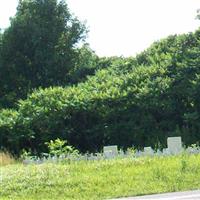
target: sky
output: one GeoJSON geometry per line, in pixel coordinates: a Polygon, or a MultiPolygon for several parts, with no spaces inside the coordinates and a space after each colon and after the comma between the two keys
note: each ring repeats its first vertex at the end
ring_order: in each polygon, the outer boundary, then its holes
{"type": "MultiPolygon", "coordinates": [[[[77,16],[82,21],[86,21],[89,31],[87,41],[92,49],[100,56],[134,56],[150,46],[153,42],[166,37],[172,34],[178,34],[190,32],[195,30],[200,26],[200,20],[195,19],[197,11],[200,7],[200,0],[67,0],[68,6],[73,14],[77,16]]],[[[0,28],[5,28],[9,26],[9,18],[15,15],[18,0],[1,0],[0,7],[0,28]]]]}

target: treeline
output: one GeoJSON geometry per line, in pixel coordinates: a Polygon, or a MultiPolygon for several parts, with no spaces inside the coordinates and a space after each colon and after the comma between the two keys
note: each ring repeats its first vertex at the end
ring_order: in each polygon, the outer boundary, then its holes
{"type": "MultiPolygon", "coordinates": [[[[60,138],[66,140],[71,144],[83,152],[90,151],[99,151],[105,145],[115,144],[123,148],[132,146],[141,147],[145,146],[164,147],[167,136],[182,136],[184,143],[189,144],[200,142],[200,54],[200,29],[195,32],[187,34],[170,36],[167,38],[153,44],[150,48],[133,58],[99,58],[90,50],[88,46],[82,46],[86,49],[72,48],[76,51],[81,51],[77,58],[73,68],[67,76],[71,81],[73,76],[75,81],[69,82],[65,81],[61,84],[56,84],[38,85],[46,89],[39,88],[28,94],[27,98],[18,102],[14,109],[2,109],[0,115],[0,124],[1,146],[13,152],[18,153],[24,148],[37,152],[46,152],[44,143],[52,139],[60,138]],[[87,74],[92,75],[86,79],[87,74]],[[47,85],[52,87],[45,88],[47,85]]],[[[6,92],[1,97],[6,99],[5,95],[11,95],[12,93],[6,92]]],[[[41,2],[39,1],[24,1],[21,2],[41,2]]],[[[44,2],[54,2],[53,0],[49,0],[44,2]]],[[[15,63],[11,58],[9,61],[15,63]]],[[[32,73],[33,78],[36,73],[32,73]]],[[[59,78],[55,79],[59,83],[59,78]]],[[[27,66],[23,64],[22,68],[27,66]]]]}

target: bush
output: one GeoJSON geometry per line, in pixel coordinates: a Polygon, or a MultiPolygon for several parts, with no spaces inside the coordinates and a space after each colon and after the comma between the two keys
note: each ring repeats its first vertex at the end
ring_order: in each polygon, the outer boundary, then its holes
{"type": "Polygon", "coordinates": [[[78,154],[78,150],[74,149],[72,146],[68,145],[67,146],[67,141],[62,140],[58,139],[57,139],[54,141],[52,140],[49,142],[44,143],[47,145],[49,150],[49,154],[52,156],[58,156],[58,157],[62,155],[74,154],[78,154]]]}
{"type": "Polygon", "coordinates": [[[30,148],[38,152],[46,152],[45,142],[59,138],[67,141],[82,152],[93,151],[93,152],[100,151],[104,145],[110,145],[115,144],[122,148],[126,148],[133,145],[136,147],[153,146],[158,143],[162,146],[165,146],[166,137],[177,135],[177,130],[182,137],[185,144],[195,143],[200,140],[200,127],[199,123],[200,115],[200,101],[199,97],[200,87],[200,48],[198,44],[200,39],[200,30],[190,34],[170,37],[152,45],[147,51],[137,56],[136,59],[115,59],[110,67],[102,69],[96,72],[95,76],[89,77],[87,81],[74,86],[64,88],[60,87],[56,87],[44,89],[39,89],[30,94],[26,100],[20,101],[18,110],[15,115],[14,122],[8,120],[13,115],[11,111],[4,111],[1,115],[0,134],[5,134],[5,129],[10,137],[14,136],[18,139],[13,141],[12,145],[18,141],[19,148],[30,148]]]}

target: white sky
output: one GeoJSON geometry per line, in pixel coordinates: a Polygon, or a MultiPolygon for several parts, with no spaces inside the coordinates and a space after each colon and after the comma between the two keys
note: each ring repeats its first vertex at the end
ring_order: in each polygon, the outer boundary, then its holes
{"type": "MultiPolygon", "coordinates": [[[[68,5],[72,13],[73,13],[82,21],[86,20],[90,31],[89,36],[87,40],[93,50],[100,56],[133,56],[148,47],[153,41],[158,40],[171,34],[187,33],[188,32],[193,31],[198,28],[200,24],[200,20],[195,20],[196,14],[196,10],[200,8],[200,0],[67,0],[68,5]]],[[[1,0],[0,7],[0,28],[6,28],[9,24],[9,17],[14,16],[18,0],[1,0]]]]}

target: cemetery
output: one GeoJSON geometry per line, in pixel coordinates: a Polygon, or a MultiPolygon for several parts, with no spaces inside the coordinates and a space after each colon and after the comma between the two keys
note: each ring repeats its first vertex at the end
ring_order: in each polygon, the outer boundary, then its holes
{"type": "Polygon", "coordinates": [[[0,26],[0,200],[106,200],[115,198],[200,189],[200,52],[200,30],[198,22],[200,15],[199,5],[193,4],[191,0],[181,1],[156,1],[111,0],[107,1],[57,0],[9,0],[1,2],[2,14],[6,13],[10,15],[8,11],[16,10],[7,22],[1,17],[1,22],[5,21],[5,27],[0,26]]]}
{"type": "MultiPolygon", "coordinates": [[[[20,163],[16,163],[4,166],[0,166],[0,195],[3,200],[12,199],[18,200],[25,199],[46,199],[50,200],[59,199],[72,199],[76,200],[80,199],[89,200],[115,199],[115,198],[148,194],[190,190],[200,188],[200,152],[198,147],[194,146],[189,147],[180,152],[176,150],[180,148],[172,145],[172,149],[168,149],[169,145],[166,149],[155,151],[149,147],[145,147],[143,151],[130,151],[124,152],[117,149],[117,146],[105,146],[102,153],[95,154],[73,155],[66,157],[62,156],[58,157],[52,157],[40,159],[24,160],[24,164],[20,163]]],[[[175,142],[169,140],[169,142],[175,142]]]]}
{"type": "Polygon", "coordinates": [[[155,150],[150,147],[146,147],[145,146],[143,150],[138,150],[134,149],[125,151],[118,149],[117,145],[108,146],[104,146],[103,150],[104,151],[100,153],[76,154],[63,154],[59,156],[45,156],[41,158],[34,156],[25,158],[23,161],[24,164],[34,164],[51,163],[56,163],[68,161],[80,161],[84,160],[87,161],[98,160],[102,160],[130,158],[146,157],[163,156],[171,156],[183,154],[183,153],[188,154],[200,154],[200,147],[196,146],[197,145],[190,146],[186,148],[183,147],[181,137],[168,137],[167,140],[167,148],[163,148],[162,150],[159,149],[155,150]]]}

